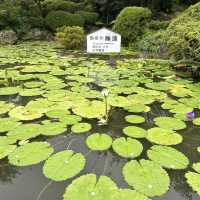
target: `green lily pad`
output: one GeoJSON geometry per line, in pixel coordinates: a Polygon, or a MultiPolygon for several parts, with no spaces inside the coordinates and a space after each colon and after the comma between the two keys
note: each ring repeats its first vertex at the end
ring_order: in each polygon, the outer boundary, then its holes
{"type": "Polygon", "coordinates": [[[39,96],[43,94],[45,92],[43,90],[37,89],[23,89],[25,90],[21,90],[19,93],[20,96],[29,97],[35,96],[39,96]]]}
{"type": "Polygon", "coordinates": [[[200,145],[197,149],[197,150],[200,154],[200,145]]]}
{"type": "Polygon", "coordinates": [[[16,166],[27,166],[37,164],[45,160],[52,154],[54,150],[50,145],[49,143],[45,142],[32,142],[19,147],[9,155],[9,163],[16,166]]]}
{"type": "Polygon", "coordinates": [[[151,110],[150,107],[140,103],[136,103],[138,104],[135,104],[132,106],[125,107],[125,110],[129,111],[127,112],[135,113],[139,113],[146,112],[146,113],[150,111],[151,110]]]}
{"type": "Polygon", "coordinates": [[[142,117],[137,115],[129,115],[125,117],[125,120],[130,123],[137,124],[144,123],[145,121],[146,120],[142,117]]]}
{"type": "Polygon", "coordinates": [[[22,89],[18,87],[2,87],[4,88],[0,88],[0,96],[14,95],[18,93],[20,93],[18,92],[22,89]]]}
{"type": "Polygon", "coordinates": [[[88,123],[78,123],[74,125],[73,125],[71,129],[72,132],[76,134],[83,133],[90,131],[92,128],[92,126],[88,123]]]}
{"type": "Polygon", "coordinates": [[[63,200],[80,200],[78,199],[87,200],[114,200],[114,198],[113,198],[118,191],[118,189],[116,185],[110,178],[105,176],[101,176],[97,179],[96,175],[92,174],[88,174],[75,179],[72,183],[72,184],[67,187],[65,192],[63,196],[63,200]]]}
{"type": "Polygon", "coordinates": [[[3,146],[16,143],[17,140],[15,138],[11,138],[6,136],[0,136],[0,146],[3,146]]]}
{"type": "Polygon", "coordinates": [[[162,166],[162,167],[172,169],[185,169],[189,165],[189,161],[187,157],[182,153],[175,149],[171,147],[162,146],[154,145],[156,146],[152,146],[151,149],[147,151],[148,158],[162,166]]]}
{"type": "Polygon", "coordinates": [[[147,131],[144,129],[139,127],[133,126],[129,126],[125,128],[124,127],[123,132],[124,134],[130,137],[137,138],[145,138],[147,134],[147,131]]]}
{"type": "Polygon", "coordinates": [[[193,169],[198,173],[200,173],[200,162],[196,163],[193,164],[193,169]]]}
{"type": "Polygon", "coordinates": [[[175,145],[181,143],[183,139],[181,135],[172,130],[170,130],[159,128],[156,127],[156,128],[149,129],[147,132],[148,132],[147,137],[148,140],[153,143],[161,145],[168,145],[166,146],[175,145]]]}
{"type": "Polygon", "coordinates": [[[197,192],[197,193],[200,197],[200,175],[199,173],[191,172],[187,172],[185,175],[185,176],[187,180],[187,182],[194,191],[197,192]]]}
{"type": "Polygon", "coordinates": [[[148,197],[134,190],[126,189],[120,189],[115,198],[117,200],[150,200],[148,197]]]}
{"type": "Polygon", "coordinates": [[[60,119],[61,122],[67,125],[73,125],[78,123],[82,121],[82,118],[80,116],[74,115],[66,115],[65,117],[61,118],[60,119]]]}
{"type": "Polygon", "coordinates": [[[7,133],[7,136],[14,139],[19,140],[26,140],[34,138],[38,136],[39,134],[40,136],[40,130],[39,130],[41,126],[38,124],[23,124],[19,126],[12,130],[7,133]]]}
{"type": "Polygon", "coordinates": [[[123,168],[123,175],[125,179],[126,182],[136,190],[147,196],[153,197],[156,196],[161,196],[167,192],[169,188],[170,180],[168,175],[166,171],[159,165],[152,161],[146,160],[140,160],[139,162],[135,160],[131,160],[133,161],[127,162],[123,168]]]}
{"type": "Polygon", "coordinates": [[[113,142],[112,147],[115,152],[122,157],[129,158],[133,158],[137,157],[142,153],[143,147],[141,143],[137,140],[136,139],[128,138],[127,138],[122,137],[117,139],[113,142]]]}
{"type": "Polygon", "coordinates": [[[158,117],[154,119],[156,125],[160,127],[165,129],[178,130],[185,129],[187,127],[186,123],[176,118],[170,117],[158,117]]]}
{"type": "Polygon", "coordinates": [[[66,129],[65,127],[62,123],[58,122],[53,122],[55,123],[49,123],[45,124],[40,127],[40,132],[42,135],[51,136],[59,135],[67,131],[67,127],[66,129]]]}
{"type": "Polygon", "coordinates": [[[55,181],[63,181],[71,178],[75,176],[80,173],[83,169],[85,165],[86,161],[83,155],[79,153],[74,153],[74,152],[70,150],[66,150],[61,152],[60,152],[53,155],[46,160],[44,165],[43,168],[43,172],[46,177],[55,181]]]}
{"type": "Polygon", "coordinates": [[[5,114],[11,110],[11,109],[15,107],[15,105],[11,103],[7,103],[3,101],[0,101],[0,114],[5,114]]]}
{"type": "Polygon", "coordinates": [[[16,119],[8,118],[0,118],[0,131],[1,133],[9,131],[14,129],[22,123],[15,120],[16,119]]]}
{"type": "Polygon", "coordinates": [[[13,109],[9,112],[9,116],[16,119],[24,121],[29,121],[41,118],[44,115],[41,112],[31,111],[27,109],[28,108],[21,106],[19,106],[13,109]]]}
{"type": "Polygon", "coordinates": [[[94,134],[93,134],[87,138],[86,143],[88,147],[92,150],[97,151],[102,151],[107,150],[111,147],[112,143],[112,139],[109,135],[105,134],[102,134],[96,133],[94,134]]]}
{"type": "Polygon", "coordinates": [[[37,88],[41,87],[44,83],[43,82],[35,81],[30,81],[25,83],[24,82],[24,86],[27,88],[37,88]]]}
{"type": "Polygon", "coordinates": [[[55,109],[57,110],[51,110],[46,113],[46,116],[50,118],[61,119],[68,115],[69,114],[71,113],[67,110],[61,110],[55,109]]]}
{"type": "Polygon", "coordinates": [[[4,145],[0,146],[0,159],[7,157],[7,156],[15,150],[17,146],[15,145],[4,145]]]}
{"type": "Polygon", "coordinates": [[[197,126],[200,126],[200,118],[197,118],[193,120],[193,124],[197,126]]]}

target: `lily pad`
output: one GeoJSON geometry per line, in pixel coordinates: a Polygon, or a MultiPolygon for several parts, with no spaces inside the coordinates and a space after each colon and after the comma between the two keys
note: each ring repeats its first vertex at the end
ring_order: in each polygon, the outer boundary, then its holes
{"type": "Polygon", "coordinates": [[[65,117],[61,118],[60,119],[61,122],[67,125],[73,125],[78,123],[82,121],[82,118],[80,116],[74,115],[66,115],[65,117]]]}
{"type": "Polygon", "coordinates": [[[90,131],[92,128],[92,126],[88,123],[78,123],[74,125],[73,125],[71,129],[72,132],[76,134],[83,133],[90,131]]]}
{"type": "Polygon", "coordinates": [[[117,195],[116,200],[150,200],[148,197],[134,190],[126,189],[120,189],[117,195]]]}
{"type": "Polygon", "coordinates": [[[123,168],[123,175],[125,179],[126,182],[136,190],[148,196],[152,197],[157,196],[161,196],[167,192],[169,188],[170,179],[166,171],[159,165],[152,161],[146,160],[140,160],[139,162],[135,160],[128,162],[123,168]]]}
{"type": "Polygon", "coordinates": [[[0,146],[0,159],[7,157],[7,156],[15,150],[17,146],[15,145],[4,145],[0,146]]]}
{"type": "Polygon", "coordinates": [[[42,135],[51,136],[59,135],[65,132],[66,130],[67,132],[67,128],[65,128],[65,127],[62,123],[58,122],[53,122],[55,123],[49,123],[45,124],[40,127],[40,132],[42,135]]]}
{"type": "Polygon", "coordinates": [[[52,110],[47,112],[46,115],[46,116],[50,118],[61,119],[68,115],[70,112],[67,110],[61,110],[55,109],[57,110],[52,110]]]}
{"type": "Polygon", "coordinates": [[[150,150],[147,151],[148,158],[162,166],[162,167],[172,169],[185,169],[189,165],[189,161],[187,157],[182,153],[175,149],[171,147],[161,146],[155,145],[157,146],[152,146],[150,150]]]}
{"type": "Polygon", "coordinates": [[[74,152],[70,150],[66,150],[61,152],[60,152],[53,155],[46,160],[43,168],[43,172],[46,177],[55,181],[63,181],[73,177],[80,173],[83,169],[85,165],[86,161],[83,155],[79,153],[74,153],[74,152]]]}
{"type": "Polygon", "coordinates": [[[130,123],[137,124],[144,123],[145,121],[146,120],[142,117],[137,115],[129,115],[125,117],[125,120],[130,123]]]}
{"type": "Polygon", "coordinates": [[[133,158],[137,157],[142,153],[143,147],[141,143],[137,140],[136,139],[128,138],[127,139],[123,137],[116,139],[113,143],[112,145],[113,149],[116,153],[122,157],[129,158],[133,158]]]}
{"type": "Polygon", "coordinates": [[[159,128],[156,127],[156,128],[149,129],[147,132],[148,132],[147,137],[148,140],[153,143],[157,144],[170,146],[171,145],[175,145],[181,143],[183,139],[181,135],[172,130],[170,130],[159,128]]]}
{"type": "Polygon", "coordinates": [[[45,142],[32,142],[19,147],[9,155],[9,163],[16,166],[27,166],[37,164],[45,160],[52,154],[54,150],[50,145],[49,143],[45,142]]]}
{"type": "Polygon", "coordinates": [[[39,130],[41,126],[38,124],[23,124],[19,126],[12,130],[7,133],[7,136],[10,138],[12,138],[16,140],[26,140],[34,138],[38,136],[39,134],[40,136],[40,132],[39,130]]]}
{"type": "Polygon", "coordinates": [[[44,115],[41,112],[31,111],[25,107],[21,106],[19,106],[13,109],[9,112],[9,116],[16,119],[24,121],[29,121],[41,118],[44,115]]]}
{"type": "Polygon", "coordinates": [[[147,131],[145,129],[135,126],[129,126],[125,128],[124,127],[123,132],[124,134],[130,137],[137,138],[145,138],[147,134],[147,131]]]}
{"type": "Polygon", "coordinates": [[[187,127],[186,123],[176,118],[170,117],[158,117],[154,119],[156,125],[160,127],[165,129],[178,130],[185,129],[187,127]]]}
{"type": "Polygon", "coordinates": [[[17,120],[10,118],[0,118],[0,131],[1,133],[9,131],[14,129],[22,123],[17,121],[17,120]]]}
{"type": "Polygon", "coordinates": [[[15,95],[15,94],[20,93],[18,92],[22,89],[19,87],[2,87],[4,88],[0,88],[0,96],[15,95]]]}
{"type": "Polygon", "coordinates": [[[193,168],[196,172],[200,173],[200,162],[196,163],[193,164],[193,168]]]}
{"type": "Polygon", "coordinates": [[[94,134],[93,134],[87,138],[86,143],[88,147],[92,150],[97,151],[102,151],[107,150],[111,147],[112,143],[112,139],[109,135],[105,134],[102,134],[96,133],[94,134]]]}
{"type": "Polygon", "coordinates": [[[193,124],[197,126],[200,126],[200,118],[197,118],[193,120],[193,124]]]}
{"type": "Polygon", "coordinates": [[[196,191],[199,196],[200,196],[200,174],[198,173],[192,172],[188,172],[185,174],[186,180],[187,178],[187,182],[191,187],[194,191],[196,191]]]}
{"type": "Polygon", "coordinates": [[[100,176],[98,180],[95,174],[88,174],[75,179],[72,183],[72,184],[67,187],[64,195],[63,196],[63,200],[80,200],[78,199],[87,200],[114,200],[115,193],[119,192],[118,191],[118,189],[115,183],[108,177],[104,176],[100,176]]]}

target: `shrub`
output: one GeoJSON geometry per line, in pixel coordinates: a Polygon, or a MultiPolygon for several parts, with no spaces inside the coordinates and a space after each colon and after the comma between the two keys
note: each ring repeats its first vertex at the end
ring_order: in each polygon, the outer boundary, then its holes
{"type": "Polygon", "coordinates": [[[124,44],[127,45],[128,43],[132,43],[136,41],[144,32],[148,22],[149,22],[152,14],[150,10],[148,8],[138,7],[127,7],[123,9],[116,19],[113,29],[115,31],[121,34],[124,44]]]}
{"type": "Polygon", "coordinates": [[[168,25],[169,27],[170,21],[166,21],[152,20],[149,24],[149,28],[153,30],[156,30],[167,29],[168,25]]]}
{"type": "Polygon", "coordinates": [[[185,59],[191,59],[195,61],[200,61],[200,22],[199,24],[200,18],[200,3],[198,3],[193,6],[192,6],[184,12],[171,23],[167,30],[166,35],[167,40],[166,41],[168,50],[168,54],[178,60],[185,59]]]}
{"type": "Polygon", "coordinates": [[[164,38],[165,31],[163,30],[161,31],[154,31],[156,32],[148,31],[146,32],[141,40],[138,41],[137,46],[137,50],[141,51],[146,55],[156,57],[163,57],[165,56],[166,48],[166,44],[164,38]]]}
{"type": "Polygon", "coordinates": [[[56,34],[56,40],[57,40],[67,49],[78,49],[83,47],[84,42],[85,38],[84,31],[82,27],[74,26],[68,27],[70,26],[65,26],[61,28],[60,28],[56,34]]]}
{"type": "Polygon", "coordinates": [[[86,24],[88,25],[92,25],[96,23],[98,19],[98,14],[94,12],[80,11],[76,13],[80,14],[84,19],[86,24]]]}
{"type": "Polygon", "coordinates": [[[78,10],[79,8],[79,4],[76,3],[72,1],[58,0],[54,1],[56,0],[46,0],[43,4],[44,7],[46,12],[48,13],[48,12],[57,10],[61,10],[66,11],[72,13],[78,10]]]}
{"type": "Polygon", "coordinates": [[[84,26],[84,20],[82,16],[78,14],[72,14],[67,12],[61,11],[52,11],[46,16],[45,20],[46,26],[50,28],[51,30],[56,31],[57,28],[67,25],[65,26],[84,26]]]}

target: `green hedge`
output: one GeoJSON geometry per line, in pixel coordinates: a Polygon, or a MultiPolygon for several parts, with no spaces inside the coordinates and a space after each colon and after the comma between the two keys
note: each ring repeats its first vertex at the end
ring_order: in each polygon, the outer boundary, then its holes
{"type": "Polygon", "coordinates": [[[98,19],[98,14],[94,12],[80,11],[76,13],[79,14],[84,18],[86,24],[88,25],[92,25],[96,23],[98,19]]]}
{"type": "Polygon", "coordinates": [[[166,32],[166,36],[165,36],[168,49],[168,54],[178,60],[185,59],[191,59],[195,61],[200,61],[200,8],[200,3],[197,3],[189,8],[173,21],[172,22],[168,28],[166,32]]]}
{"type": "Polygon", "coordinates": [[[78,14],[73,14],[63,11],[52,11],[46,16],[45,20],[46,26],[51,29],[51,30],[56,31],[57,28],[64,26],[84,26],[85,21],[84,20],[82,16],[78,14]]]}
{"type": "Polygon", "coordinates": [[[116,19],[113,29],[115,31],[121,34],[124,44],[127,45],[134,42],[140,37],[142,36],[145,30],[145,27],[147,27],[147,25],[151,18],[152,13],[151,12],[148,8],[138,7],[127,7],[123,9],[116,19]]]}

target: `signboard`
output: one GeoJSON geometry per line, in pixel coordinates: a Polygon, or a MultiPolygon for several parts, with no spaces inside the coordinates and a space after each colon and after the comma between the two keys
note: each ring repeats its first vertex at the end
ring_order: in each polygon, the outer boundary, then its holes
{"type": "Polygon", "coordinates": [[[121,36],[117,33],[111,31],[105,28],[103,28],[101,29],[88,35],[87,36],[87,52],[90,53],[120,53],[121,49],[121,36]]]}

